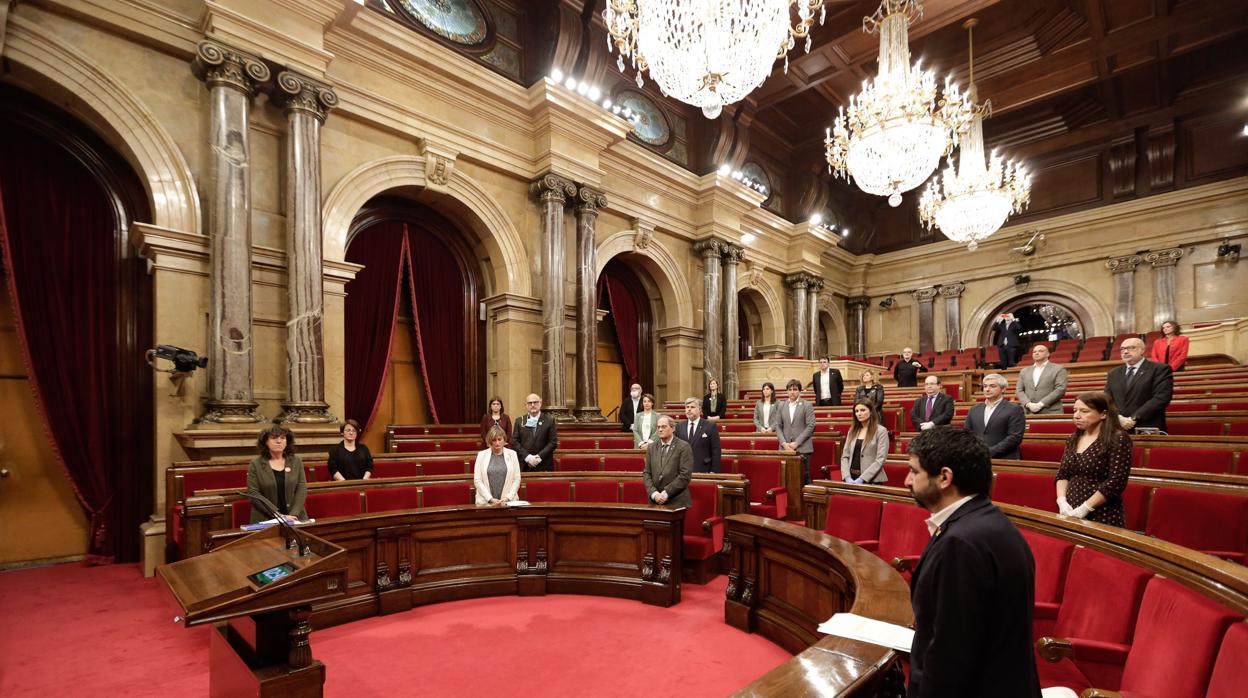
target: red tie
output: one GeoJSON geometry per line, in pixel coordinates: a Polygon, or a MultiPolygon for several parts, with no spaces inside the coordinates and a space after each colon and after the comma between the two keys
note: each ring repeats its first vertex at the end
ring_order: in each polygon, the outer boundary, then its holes
{"type": "Polygon", "coordinates": [[[931,418],[933,407],[934,396],[929,396],[926,406],[925,415],[924,421],[931,421],[931,418]]]}

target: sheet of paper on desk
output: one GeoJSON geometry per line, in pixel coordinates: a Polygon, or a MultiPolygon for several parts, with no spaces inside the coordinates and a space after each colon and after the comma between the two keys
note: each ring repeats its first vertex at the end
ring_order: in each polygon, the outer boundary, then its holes
{"type": "MultiPolygon", "coordinates": [[[[278,523],[277,519],[269,519],[260,522],[244,524],[240,528],[247,531],[254,531],[263,529],[277,524],[278,523]]],[[[291,522],[295,525],[300,526],[315,523],[316,519],[312,518],[305,521],[299,521],[291,522]]]]}
{"type": "Polygon", "coordinates": [[[848,613],[838,613],[817,627],[818,632],[853,639],[891,648],[909,653],[915,632],[909,628],[848,613]]]}
{"type": "Polygon", "coordinates": [[[527,501],[521,500],[515,500],[506,502],[506,506],[517,507],[524,506],[528,506],[531,504],[527,501]]]}

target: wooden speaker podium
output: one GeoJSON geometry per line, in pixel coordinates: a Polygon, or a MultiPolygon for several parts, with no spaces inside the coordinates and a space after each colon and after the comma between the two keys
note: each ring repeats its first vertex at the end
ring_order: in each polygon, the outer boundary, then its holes
{"type": "Polygon", "coordinates": [[[210,696],[322,696],[326,667],[312,658],[308,636],[311,630],[309,622],[312,604],[346,596],[347,585],[347,558],[344,549],[301,530],[295,531],[274,525],[202,555],[162,566],[156,569],[182,609],[182,619],[187,627],[210,623],[216,625],[210,639],[210,696]]]}

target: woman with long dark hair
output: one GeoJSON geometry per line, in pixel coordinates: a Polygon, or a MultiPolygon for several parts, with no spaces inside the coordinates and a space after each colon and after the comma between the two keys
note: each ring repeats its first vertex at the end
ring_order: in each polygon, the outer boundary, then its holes
{"type": "Polygon", "coordinates": [[[753,420],[756,431],[767,433],[775,433],[778,426],[780,416],[775,394],[774,384],[770,382],[763,382],[762,387],[762,398],[757,401],[754,409],[753,420]]]}
{"type": "Polygon", "coordinates": [[[888,451],[889,441],[888,430],[879,422],[874,404],[869,400],[857,400],[853,407],[853,423],[847,435],[841,461],[842,481],[852,484],[885,484],[888,479],[883,467],[888,451]]]}
{"type": "Polygon", "coordinates": [[[1125,525],[1122,495],[1128,482],[1131,467],[1132,441],[1120,425],[1117,410],[1110,395],[1100,391],[1081,393],[1075,401],[1073,419],[1077,430],[1069,437],[1056,477],[1056,491],[1059,514],[1120,527],[1125,525]]]}
{"type": "MultiPolygon", "coordinates": [[[[295,453],[295,436],[291,431],[281,426],[274,425],[261,431],[257,440],[258,455],[250,461],[247,479],[247,489],[250,494],[260,495],[276,506],[277,511],[288,521],[308,520],[304,504],[307,494],[306,474],[300,458],[295,453]]],[[[261,522],[271,518],[257,506],[252,504],[250,523],[261,522]]]]}
{"type": "Polygon", "coordinates": [[[482,418],[480,425],[480,431],[483,442],[488,443],[487,436],[490,430],[496,427],[503,432],[506,440],[510,441],[512,424],[510,417],[506,414],[501,397],[495,396],[490,399],[485,413],[482,418]]]}

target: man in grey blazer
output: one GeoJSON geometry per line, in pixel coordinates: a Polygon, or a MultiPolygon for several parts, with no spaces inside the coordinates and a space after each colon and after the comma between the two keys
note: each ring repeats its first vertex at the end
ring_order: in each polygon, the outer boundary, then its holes
{"type": "Polygon", "coordinates": [[[1048,345],[1039,342],[1032,349],[1033,366],[1021,368],[1016,389],[1016,400],[1028,413],[1057,413],[1062,411],[1061,401],[1066,391],[1067,383],[1067,371],[1064,367],[1050,362],[1048,345]]]}
{"type": "Polygon", "coordinates": [[[777,432],[781,451],[800,454],[802,462],[803,484],[811,483],[810,472],[810,459],[813,452],[813,435],[815,427],[815,414],[809,402],[800,398],[802,383],[796,379],[790,379],[786,386],[789,400],[779,405],[780,417],[777,432]]]}
{"type": "Polygon", "coordinates": [[[656,504],[672,507],[688,507],[693,504],[687,488],[691,479],[693,459],[692,449],[686,441],[675,437],[675,421],[665,414],[658,418],[657,427],[658,438],[648,448],[643,474],[643,482],[650,500],[656,504]]]}
{"type": "Polygon", "coordinates": [[[994,373],[984,376],[982,388],[986,399],[972,407],[965,421],[965,428],[980,436],[988,446],[992,458],[1011,459],[1021,459],[1019,447],[1024,437],[1026,426],[1025,414],[1021,406],[1004,398],[1003,393],[1008,387],[1008,382],[1002,375],[994,373]]]}

